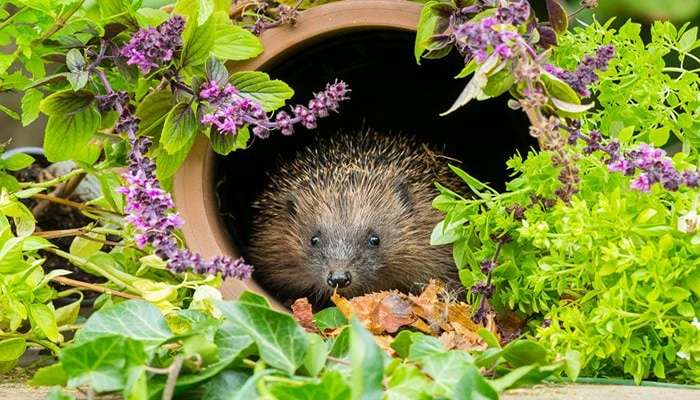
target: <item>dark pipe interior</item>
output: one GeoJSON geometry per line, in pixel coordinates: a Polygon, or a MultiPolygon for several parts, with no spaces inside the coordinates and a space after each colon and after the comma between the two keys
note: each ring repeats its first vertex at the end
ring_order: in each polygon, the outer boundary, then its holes
{"type": "Polygon", "coordinates": [[[438,116],[457,98],[467,81],[453,79],[463,64],[457,55],[440,60],[426,60],[418,67],[413,57],[414,33],[395,31],[364,31],[346,33],[322,40],[295,51],[267,70],[271,77],[285,81],[297,92],[290,103],[307,103],[313,92],[321,90],[326,83],[339,79],[346,81],[352,89],[351,100],[342,104],[340,113],[321,120],[318,129],[311,132],[299,127],[290,138],[274,133],[268,140],[256,140],[250,148],[217,159],[217,187],[222,215],[237,245],[244,250],[250,227],[250,204],[267,183],[267,172],[273,170],[278,161],[289,158],[314,135],[332,135],[340,130],[351,131],[366,127],[395,134],[410,133],[445,149],[446,155],[462,160],[462,168],[477,178],[490,183],[496,188],[502,188],[508,174],[504,162],[517,150],[524,154],[536,143],[528,134],[528,126],[524,113],[507,108],[505,98],[473,103],[445,117],[438,116]]]}

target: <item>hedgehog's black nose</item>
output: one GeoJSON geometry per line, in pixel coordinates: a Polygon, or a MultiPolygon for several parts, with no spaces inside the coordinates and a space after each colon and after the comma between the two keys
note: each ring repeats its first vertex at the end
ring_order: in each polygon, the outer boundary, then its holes
{"type": "Polygon", "coordinates": [[[333,271],[328,274],[327,281],[328,285],[335,288],[335,287],[342,288],[347,287],[351,282],[351,274],[348,272],[333,271]]]}

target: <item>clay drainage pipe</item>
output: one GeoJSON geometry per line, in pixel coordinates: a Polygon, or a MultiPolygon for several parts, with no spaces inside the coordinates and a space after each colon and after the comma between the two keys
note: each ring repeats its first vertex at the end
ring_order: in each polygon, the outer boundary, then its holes
{"type": "MultiPolygon", "coordinates": [[[[349,32],[368,30],[390,30],[415,31],[420,16],[421,4],[405,0],[345,0],[324,5],[301,12],[295,26],[284,26],[265,31],[261,37],[265,49],[262,55],[250,61],[229,64],[230,71],[263,70],[277,63],[290,54],[321,39],[349,32]]],[[[222,255],[237,257],[241,254],[233,242],[220,216],[216,201],[215,184],[215,156],[207,140],[200,135],[193,146],[187,159],[174,178],[174,194],[176,207],[186,222],[182,229],[187,245],[193,250],[207,257],[222,255]]],[[[235,299],[244,291],[248,290],[265,296],[276,309],[286,309],[252,280],[248,282],[226,279],[221,288],[224,298],[235,299]]]]}

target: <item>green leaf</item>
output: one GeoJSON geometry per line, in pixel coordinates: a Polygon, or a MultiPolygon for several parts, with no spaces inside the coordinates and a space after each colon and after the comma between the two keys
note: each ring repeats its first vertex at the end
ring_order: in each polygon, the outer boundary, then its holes
{"type": "Polygon", "coordinates": [[[246,303],[263,307],[270,308],[270,304],[268,300],[263,296],[253,292],[246,290],[239,296],[238,301],[242,303],[246,303]]]}
{"type": "Polygon", "coordinates": [[[240,149],[245,149],[250,138],[249,128],[246,126],[238,130],[239,131],[234,135],[221,133],[212,128],[209,136],[212,149],[218,154],[227,155],[233,151],[240,149]]]}
{"type": "Polygon", "coordinates": [[[198,6],[198,20],[197,18],[198,25],[204,24],[209,18],[212,14],[214,10],[214,0],[197,0],[198,6]]]}
{"type": "Polygon", "coordinates": [[[309,340],[309,347],[304,360],[304,367],[310,376],[314,377],[318,375],[325,366],[328,354],[328,346],[324,340],[319,335],[312,333],[306,333],[309,340]]]}
{"type": "Polygon", "coordinates": [[[694,27],[690,29],[683,33],[678,42],[678,47],[681,52],[687,52],[691,50],[697,39],[698,27],[694,27]]]}
{"type": "Polygon", "coordinates": [[[66,77],[71,86],[72,90],[77,91],[85,87],[88,81],[89,77],[89,73],[86,71],[80,71],[78,72],[67,73],[66,77]]]}
{"type": "Polygon", "coordinates": [[[191,20],[187,20],[187,26],[183,34],[184,38],[184,43],[181,58],[181,66],[184,68],[200,65],[206,62],[213,47],[216,36],[215,26],[213,22],[213,18],[209,18],[203,25],[197,25],[191,20]]]}
{"type": "Polygon", "coordinates": [[[681,302],[676,308],[676,309],[681,316],[688,318],[694,318],[695,316],[695,312],[694,308],[692,304],[687,302],[681,302]]]}
{"type": "Polygon", "coordinates": [[[262,53],[263,49],[262,42],[254,35],[249,31],[239,26],[233,24],[227,13],[223,12],[218,12],[214,15],[216,35],[211,53],[217,58],[225,60],[244,60],[256,57],[262,53]]]}
{"type": "MultiPolygon", "coordinates": [[[[74,323],[77,319],[79,315],[81,303],[82,298],[78,300],[61,307],[55,310],[55,314],[57,326],[69,325],[74,323]]],[[[66,273],[70,273],[67,270],[66,273]]]]}
{"type": "Polygon", "coordinates": [[[24,238],[20,237],[13,237],[5,242],[0,249],[0,273],[7,274],[13,274],[25,270],[28,264],[24,260],[22,254],[22,245],[24,238]]]}
{"type": "Polygon", "coordinates": [[[427,394],[426,391],[430,384],[428,379],[416,366],[409,364],[399,364],[393,370],[391,374],[386,380],[386,400],[417,400],[415,399],[426,400],[433,398],[427,394]]]}
{"type": "Polygon", "coordinates": [[[407,330],[401,330],[391,343],[390,346],[396,353],[397,357],[405,358],[409,356],[410,348],[413,342],[414,336],[420,335],[420,334],[407,330]]]}
{"type": "Polygon", "coordinates": [[[56,363],[47,367],[41,368],[35,373],[29,383],[33,386],[56,386],[54,385],[66,386],[68,378],[61,364],[62,363],[56,363]]]}
{"type": "Polygon", "coordinates": [[[512,87],[515,82],[515,78],[510,70],[505,68],[488,77],[487,82],[483,89],[484,95],[491,97],[497,97],[508,91],[512,87]]]}
{"type": "Polygon", "coordinates": [[[71,115],[55,116],[49,117],[46,127],[44,139],[44,147],[45,155],[49,161],[56,162],[70,159],[86,146],[99,126],[100,118],[100,114],[92,107],[88,107],[77,113],[71,115]]]}
{"type": "Polygon", "coordinates": [[[576,381],[579,375],[582,366],[581,357],[581,353],[576,350],[570,350],[566,352],[565,357],[566,364],[565,369],[567,375],[572,381],[576,381]]]}
{"type": "Polygon", "coordinates": [[[201,400],[245,400],[259,398],[256,388],[256,383],[261,376],[268,375],[273,371],[269,370],[264,370],[252,376],[247,372],[236,370],[225,370],[206,383],[201,400]]]}
{"type": "Polygon", "coordinates": [[[488,82],[488,75],[495,67],[496,69],[499,59],[495,54],[490,56],[487,60],[476,69],[473,76],[450,108],[439,115],[444,116],[451,113],[465,105],[473,99],[482,100],[489,98],[489,96],[484,93],[484,88],[488,82]]]}
{"type": "Polygon", "coordinates": [[[91,316],[76,335],[75,342],[82,343],[90,340],[95,337],[110,334],[118,334],[139,341],[148,352],[173,336],[159,309],[146,301],[138,300],[130,300],[100,309],[91,316]]]}
{"type": "Polygon", "coordinates": [[[162,133],[160,138],[160,142],[164,149],[171,155],[175,154],[193,140],[197,133],[198,125],[194,112],[190,104],[186,103],[179,103],[172,109],[165,119],[162,133]]]}
{"type": "Polygon", "coordinates": [[[274,384],[269,387],[270,392],[276,400],[349,400],[351,395],[350,387],[345,383],[341,374],[336,371],[327,371],[318,383],[314,382],[295,382],[291,384],[280,383],[274,384]]]}
{"type": "Polygon", "coordinates": [[[652,130],[649,134],[649,139],[652,144],[657,147],[664,146],[668,141],[670,137],[670,129],[668,126],[666,126],[652,130]]]}
{"type": "Polygon", "coordinates": [[[190,141],[184,145],[181,149],[174,154],[169,154],[164,150],[159,152],[158,157],[156,157],[156,173],[157,177],[160,181],[164,181],[174,175],[186,159],[196,139],[196,135],[191,137],[190,141]]]}
{"type": "Polygon", "coordinates": [[[0,362],[4,362],[13,361],[19,359],[24,353],[26,349],[26,339],[19,337],[0,340],[0,362]]]}
{"type": "Polygon", "coordinates": [[[86,66],[86,62],[80,50],[74,48],[69,50],[66,54],[66,64],[69,70],[74,73],[77,72],[84,71],[86,66]]]}
{"type": "Polygon", "coordinates": [[[480,328],[477,333],[481,336],[491,349],[492,348],[496,348],[500,349],[500,344],[496,336],[490,331],[484,328],[480,328]]]}
{"type": "Polygon", "coordinates": [[[87,91],[79,91],[75,92],[71,90],[66,90],[54,93],[40,101],[39,106],[40,111],[49,116],[65,117],[70,114],[75,114],[87,109],[94,100],[94,95],[87,91]]]}
{"type": "Polygon", "coordinates": [[[140,119],[139,128],[139,134],[143,135],[147,134],[160,125],[168,114],[173,109],[174,101],[172,93],[166,90],[162,90],[150,94],[144,97],[136,109],[135,116],[140,119]]]}
{"type": "Polygon", "coordinates": [[[560,100],[553,96],[551,99],[553,105],[558,109],[568,114],[575,115],[583,113],[589,110],[594,107],[594,103],[583,104],[573,103],[568,102],[560,100]]]}
{"type": "Polygon", "coordinates": [[[378,399],[382,399],[383,395],[382,390],[382,385],[384,365],[382,351],[375,342],[373,337],[361,324],[356,318],[352,318],[350,326],[350,352],[352,364],[351,369],[351,378],[352,400],[361,399],[365,400],[378,399]]]}
{"type": "Polygon", "coordinates": [[[435,384],[438,389],[437,393],[442,396],[451,397],[451,393],[456,393],[455,387],[460,380],[464,376],[464,371],[470,368],[474,368],[472,358],[464,351],[453,350],[447,352],[429,355],[421,359],[421,363],[423,367],[423,371],[432,377],[435,384]]]}
{"type": "Polygon", "coordinates": [[[413,341],[410,347],[408,359],[412,361],[418,360],[428,356],[444,353],[446,351],[443,344],[437,338],[423,334],[415,334],[413,337],[413,341]]]}
{"type": "Polygon", "coordinates": [[[86,238],[80,236],[76,236],[71,243],[70,248],[70,253],[79,257],[88,258],[102,249],[103,245],[103,241],[106,239],[104,235],[92,233],[88,233],[86,238]],[[91,238],[95,240],[91,240],[91,238]]]}
{"type": "Polygon", "coordinates": [[[414,47],[414,56],[417,64],[420,64],[420,59],[427,48],[429,39],[433,36],[436,30],[440,17],[433,9],[434,6],[440,3],[439,1],[429,1],[424,4],[420,14],[419,22],[418,22],[415,42],[414,47]]]}
{"type": "Polygon", "coordinates": [[[208,82],[215,81],[219,86],[224,86],[228,82],[229,76],[228,71],[225,66],[221,61],[214,57],[210,57],[207,61],[205,65],[205,74],[208,82]]]}
{"type": "Polygon", "coordinates": [[[335,329],[348,324],[347,318],[335,307],[329,307],[320,311],[313,316],[314,322],[318,329],[322,332],[327,329],[335,329]]]}
{"type": "Polygon", "coordinates": [[[60,361],[63,368],[68,377],[68,387],[75,387],[83,385],[89,385],[98,393],[124,389],[129,368],[138,365],[145,363],[147,357],[143,347],[143,343],[120,335],[95,336],[89,340],[65,348],[60,355],[60,361]]]}
{"type": "Polygon", "coordinates": [[[26,90],[22,98],[21,103],[22,116],[21,118],[22,126],[26,127],[38,118],[40,110],[39,109],[39,105],[43,97],[43,93],[37,89],[31,88],[26,90]]]}
{"type": "Polygon", "coordinates": [[[479,372],[477,368],[472,365],[465,367],[463,376],[459,380],[455,386],[453,399],[457,400],[498,400],[499,397],[497,392],[479,372]]]}
{"type": "Polygon", "coordinates": [[[559,100],[563,103],[580,104],[580,99],[577,93],[566,83],[553,75],[545,72],[541,77],[547,91],[550,96],[559,100]]]}
{"type": "Polygon", "coordinates": [[[294,91],[285,83],[279,80],[270,80],[269,75],[265,73],[256,71],[235,72],[231,77],[231,83],[240,91],[240,95],[259,102],[266,112],[272,111],[284,105],[286,101],[294,95],[294,91]]]}
{"type": "Polygon", "coordinates": [[[246,303],[215,301],[218,307],[226,317],[254,339],[258,347],[261,357],[267,364],[292,374],[303,362],[309,344],[305,333],[290,315],[274,311],[268,308],[246,303]]]}
{"type": "Polygon", "coordinates": [[[535,342],[528,340],[517,340],[508,344],[504,349],[502,356],[514,367],[518,367],[537,363],[542,364],[546,364],[547,356],[547,350],[541,345],[535,342]]]}
{"type": "Polygon", "coordinates": [[[11,171],[18,171],[28,167],[34,162],[34,158],[26,154],[22,153],[16,153],[2,161],[5,168],[11,171]]]}
{"type": "Polygon", "coordinates": [[[50,341],[55,342],[59,341],[60,336],[57,325],[54,310],[45,304],[37,303],[30,304],[28,308],[30,320],[34,329],[38,328],[50,341]]]}

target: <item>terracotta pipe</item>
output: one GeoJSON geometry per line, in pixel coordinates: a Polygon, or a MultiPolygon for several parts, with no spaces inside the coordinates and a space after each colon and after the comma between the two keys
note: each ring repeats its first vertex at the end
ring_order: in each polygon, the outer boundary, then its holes
{"type": "MultiPolygon", "coordinates": [[[[265,31],[261,37],[265,49],[262,55],[249,61],[228,64],[229,71],[266,70],[286,57],[322,39],[352,31],[371,30],[392,30],[415,31],[420,14],[421,4],[405,0],[345,0],[324,5],[301,12],[295,26],[284,26],[265,31]]],[[[187,159],[174,178],[174,194],[176,207],[186,222],[182,229],[186,242],[191,249],[205,256],[226,255],[237,257],[241,254],[232,241],[218,210],[215,189],[215,156],[207,140],[200,135],[196,141],[187,159]]],[[[236,280],[226,280],[221,287],[224,297],[229,299],[236,298],[246,289],[266,296],[275,308],[287,310],[253,281],[243,282],[236,280]]]]}

